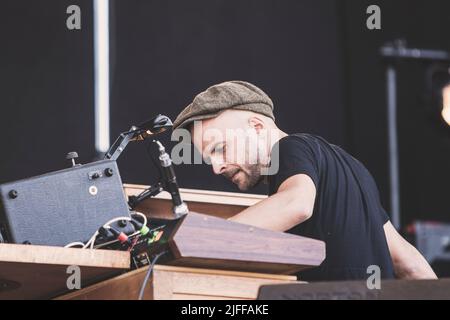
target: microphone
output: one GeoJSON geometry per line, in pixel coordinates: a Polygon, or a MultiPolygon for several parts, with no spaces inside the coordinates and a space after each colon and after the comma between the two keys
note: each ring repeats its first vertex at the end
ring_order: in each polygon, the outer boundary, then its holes
{"type": "Polygon", "coordinates": [[[159,148],[159,159],[161,167],[163,183],[164,189],[171,194],[172,201],[174,206],[173,209],[173,213],[177,218],[184,214],[188,214],[188,208],[186,204],[182,200],[180,195],[175,173],[173,166],[172,161],[169,155],[165,150],[164,146],[157,140],[152,140],[157,144],[159,148]]]}

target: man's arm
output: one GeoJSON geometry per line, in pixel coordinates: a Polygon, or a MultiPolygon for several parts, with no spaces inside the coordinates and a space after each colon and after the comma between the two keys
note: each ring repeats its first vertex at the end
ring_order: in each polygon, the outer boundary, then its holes
{"type": "Polygon", "coordinates": [[[389,221],[384,226],[385,233],[389,249],[394,266],[394,270],[397,278],[404,279],[437,279],[436,275],[430,266],[420,252],[400,235],[389,221]]]}
{"type": "Polygon", "coordinates": [[[244,210],[238,214],[228,219],[238,222],[276,231],[285,231],[306,220],[311,217],[313,210],[316,192],[315,186],[310,177],[304,174],[297,174],[286,179],[279,187],[277,193],[244,210]]]}

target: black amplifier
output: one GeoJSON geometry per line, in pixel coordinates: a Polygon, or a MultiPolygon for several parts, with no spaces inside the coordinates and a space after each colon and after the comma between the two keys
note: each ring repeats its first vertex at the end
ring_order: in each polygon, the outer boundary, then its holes
{"type": "Polygon", "coordinates": [[[41,245],[63,246],[76,241],[86,242],[94,234],[97,229],[113,218],[122,217],[130,217],[129,210],[116,161],[110,160],[103,160],[83,165],[77,164],[70,168],[0,185],[0,230],[5,242],[22,244],[27,243],[41,245]]]}

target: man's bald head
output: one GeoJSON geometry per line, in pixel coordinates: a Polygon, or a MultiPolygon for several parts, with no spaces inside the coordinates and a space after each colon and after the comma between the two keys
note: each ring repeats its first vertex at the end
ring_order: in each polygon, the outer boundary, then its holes
{"type": "Polygon", "coordinates": [[[262,168],[267,166],[270,152],[270,133],[278,129],[272,119],[259,113],[248,111],[230,109],[222,112],[214,118],[196,121],[189,127],[193,143],[207,163],[211,163],[215,174],[220,174],[230,180],[238,186],[240,190],[246,190],[255,185],[261,180],[261,176],[262,168]]]}
{"type": "Polygon", "coordinates": [[[278,137],[281,132],[274,123],[273,102],[264,91],[252,84],[242,81],[228,81],[210,87],[196,96],[192,102],[178,116],[174,122],[174,129],[181,128],[186,128],[190,131],[193,143],[197,149],[202,155],[206,162],[212,164],[214,173],[223,175],[234,183],[242,190],[246,190],[258,183],[261,179],[262,171],[268,165],[272,144],[278,139],[273,139],[274,134],[278,137]]]}

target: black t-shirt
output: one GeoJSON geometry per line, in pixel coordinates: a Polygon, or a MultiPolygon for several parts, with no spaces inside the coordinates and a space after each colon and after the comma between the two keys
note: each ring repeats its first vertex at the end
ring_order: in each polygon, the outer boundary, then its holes
{"type": "Polygon", "coordinates": [[[329,143],[323,138],[308,134],[292,134],[281,139],[275,144],[272,150],[272,159],[274,159],[273,152],[279,152],[279,168],[276,174],[269,176],[269,195],[276,193],[280,185],[288,178],[297,174],[306,174],[312,179],[316,188],[316,196],[313,213],[309,219],[286,232],[321,240],[326,243],[326,258],[321,266],[303,271],[299,275],[300,279],[308,281],[358,279],[366,279],[371,275],[366,272],[369,265],[376,265],[381,268],[381,278],[394,278],[393,266],[384,232],[383,226],[389,219],[380,202],[377,186],[369,171],[356,159],[339,147],[329,143]]]}

